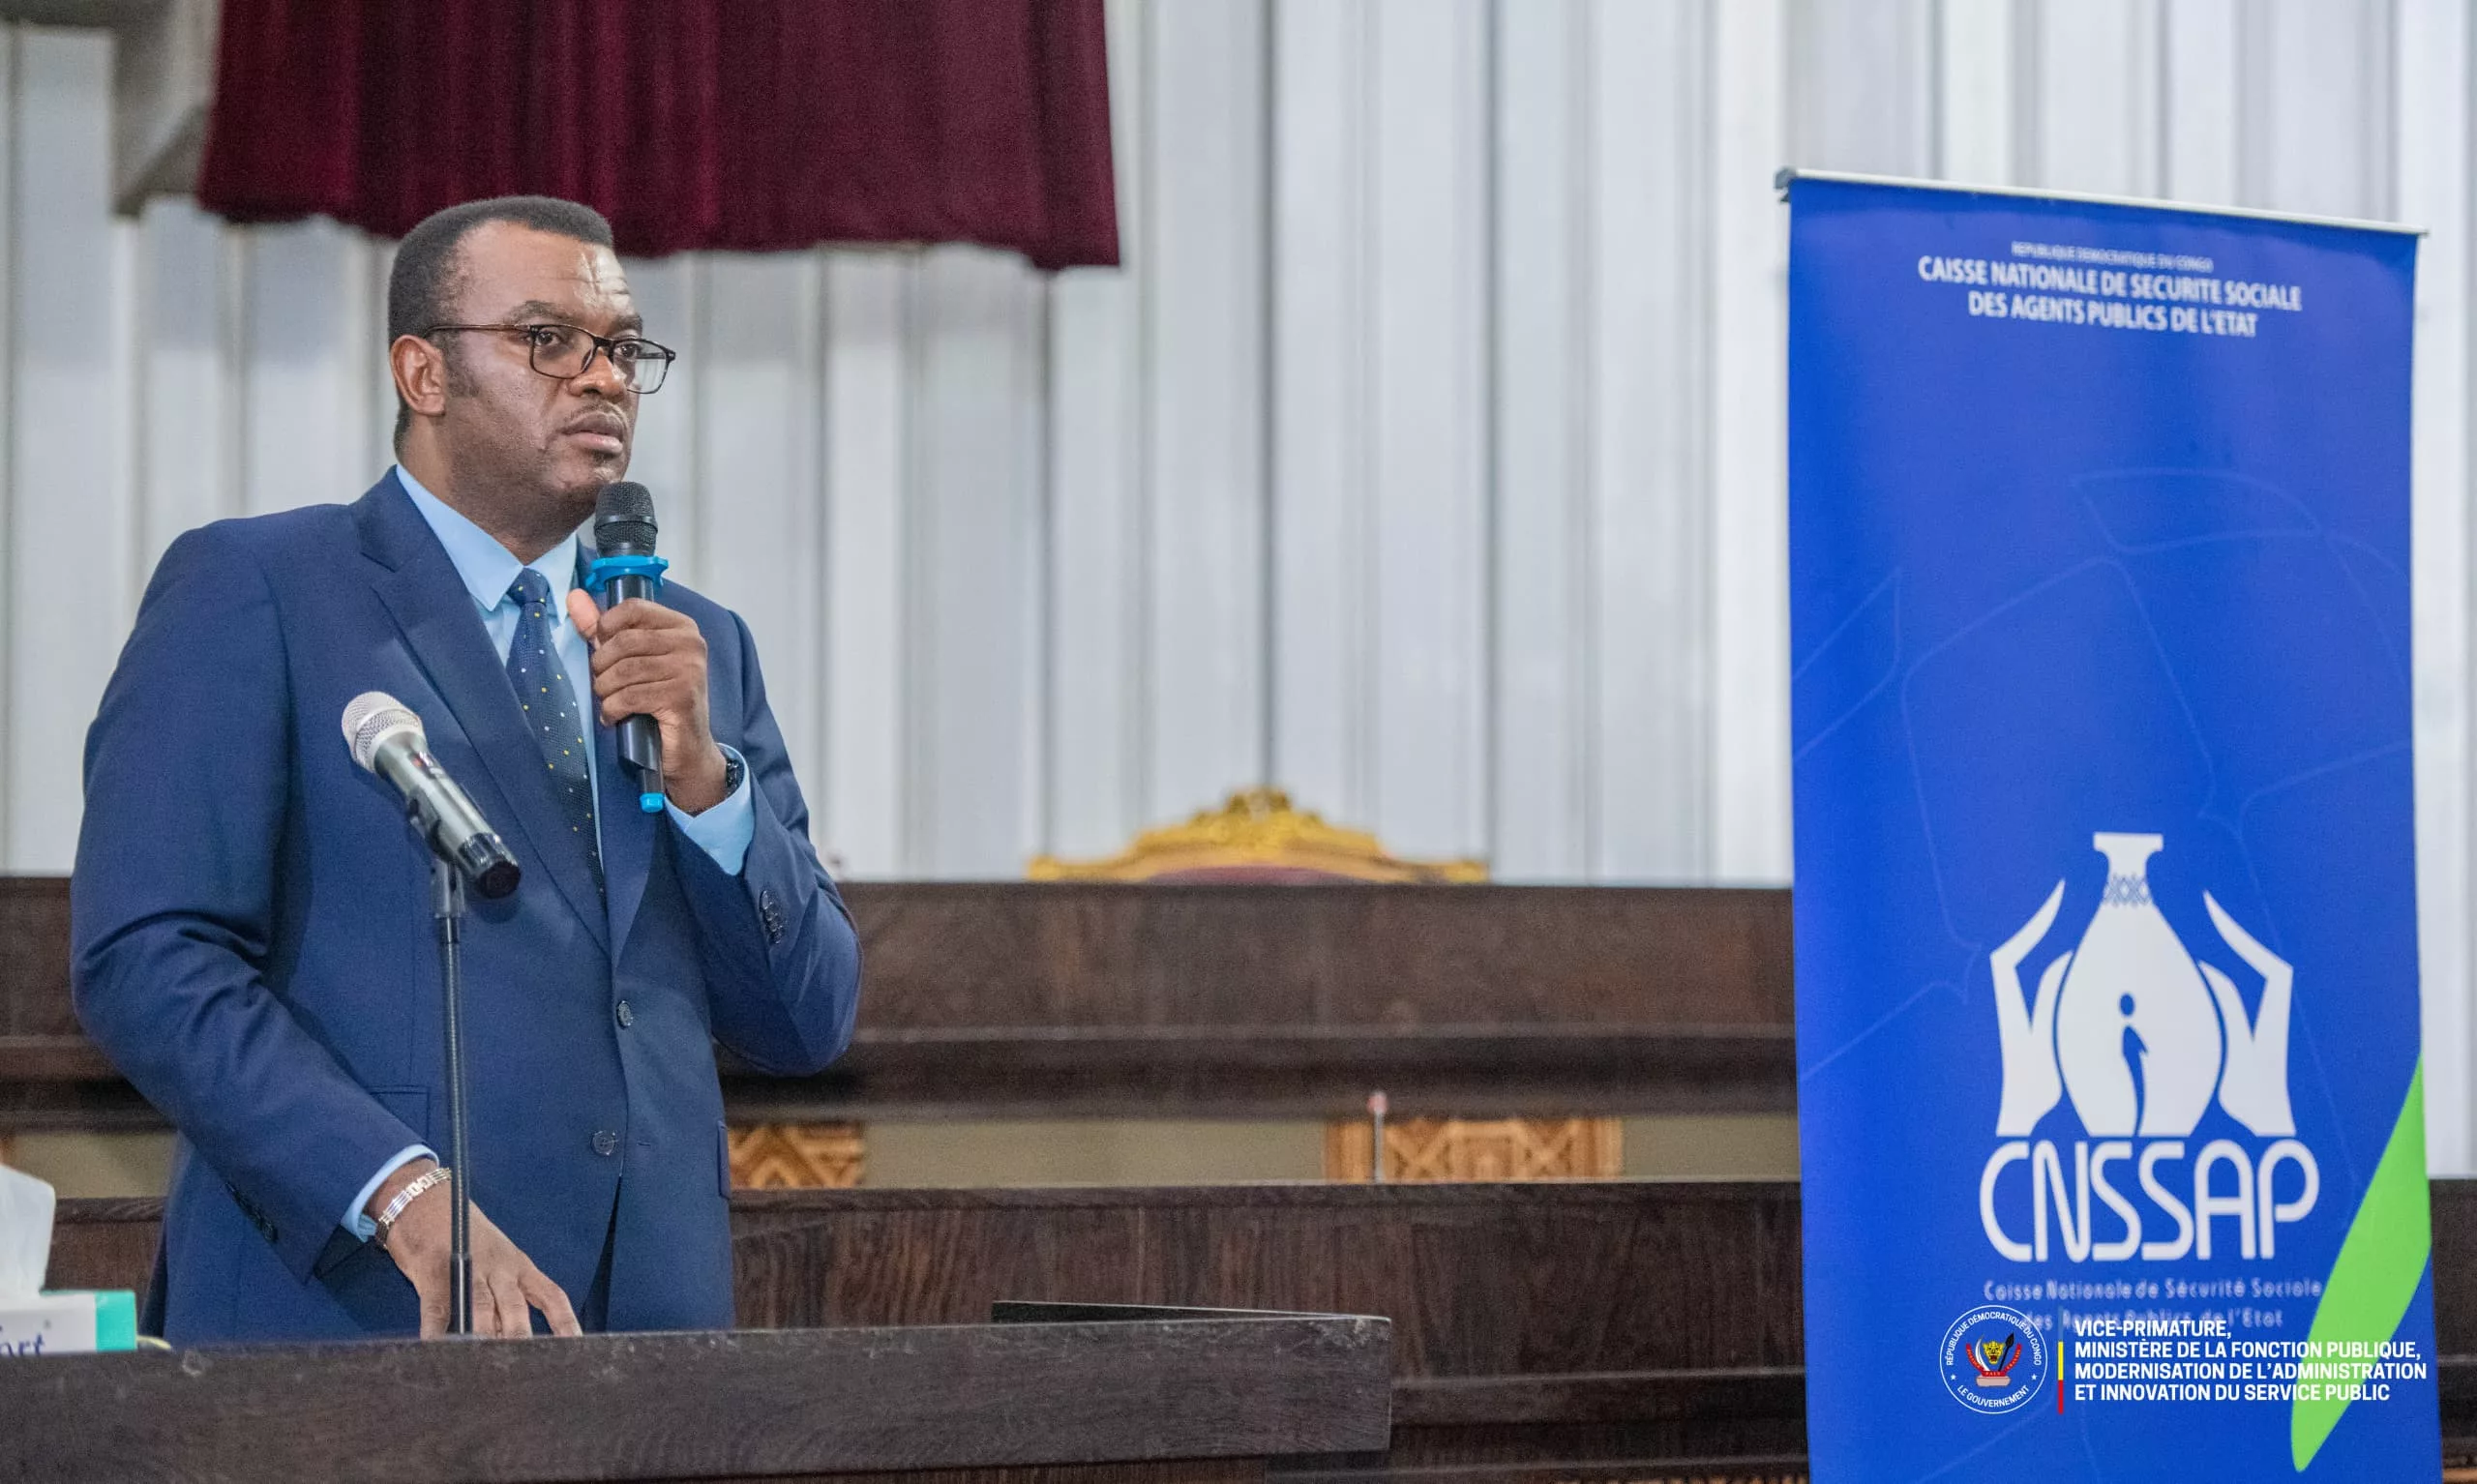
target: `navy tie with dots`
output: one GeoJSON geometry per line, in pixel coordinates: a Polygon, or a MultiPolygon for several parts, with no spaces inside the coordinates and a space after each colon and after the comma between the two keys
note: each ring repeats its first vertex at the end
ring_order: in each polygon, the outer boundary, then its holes
{"type": "Polygon", "coordinates": [[[590,726],[579,704],[555,651],[549,582],[541,573],[529,567],[522,569],[506,595],[520,606],[520,617],[508,659],[508,672],[529,727],[540,743],[562,815],[591,864],[598,885],[602,883],[591,775],[586,761],[590,726]]]}

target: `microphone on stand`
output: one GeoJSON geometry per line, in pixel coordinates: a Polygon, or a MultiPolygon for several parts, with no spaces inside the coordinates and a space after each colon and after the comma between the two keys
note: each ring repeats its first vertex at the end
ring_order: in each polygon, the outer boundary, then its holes
{"type": "MultiPolygon", "coordinates": [[[[666,560],[654,554],[658,530],[650,491],[642,484],[625,480],[604,487],[597,498],[593,528],[598,557],[588,567],[585,582],[605,609],[632,598],[660,603],[666,560]]],[[[636,769],[640,785],[640,808],[648,815],[662,812],[666,799],[659,724],[648,715],[623,717],[615,728],[617,756],[636,769]]]]}
{"type": "Polygon", "coordinates": [[[516,890],[522,873],[511,853],[465,793],[426,750],[426,734],[418,715],[383,692],[371,691],[353,697],[343,714],[343,730],[356,764],[389,781],[405,799],[407,820],[431,849],[430,901],[440,956],[443,999],[444,1065],[450,1131],[450,1329],[455,1334],[471,1335],[470,1211],[473,1177],[465,1091],[460,951],[466,884],[485,899],[502,899],[516,890]]]}
{"type": "Polygon", "coordinates": [[[516,890],[522,875],[517,861],[466,794],[426,750],[426,734],[420,717],[387,694],[373,691],[355,696],[343,713],[342,727],[355,763],[391,783],[403,798],[416,829],[439,858],[457,871],[476,894],[487,900],[502,899],[516,890]]]}

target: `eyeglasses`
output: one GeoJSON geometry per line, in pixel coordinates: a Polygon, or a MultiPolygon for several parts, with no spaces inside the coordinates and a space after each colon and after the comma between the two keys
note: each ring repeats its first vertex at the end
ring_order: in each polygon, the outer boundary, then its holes
{"type": "Polygon", "coordinates": [[[421,332],[423,339],[442,333],[500,333],[522,335],[526,341],[532,371],[562,381],[585,373],[598,354],[607,357],[630,391],[642,395],[659,391],[677,353],[655,342],[635,337],[605,338],[573,325],[549,322],[525,324],[437,324],[421,332]]]}

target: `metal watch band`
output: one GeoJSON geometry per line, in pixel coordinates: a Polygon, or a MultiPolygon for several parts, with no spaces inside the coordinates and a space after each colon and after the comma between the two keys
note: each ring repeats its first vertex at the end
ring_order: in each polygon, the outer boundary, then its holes
{"type": "Polygon", "coordinates": [[[724,792],[726,799],[737,792],[746,771],[745,763],[737,754],[726,751],[726,773],[724,792]]]}
{"type": "Polygon", "coordinates": [[[373,1239],[379,1248],[385,1250],[392,1225],[414,1199],[434,1186],[447,1182],[451,1177],[451,1170],[440,1164],[409,1182],[392,1199],[375,1219],[375,1230],[373,1239]]]}

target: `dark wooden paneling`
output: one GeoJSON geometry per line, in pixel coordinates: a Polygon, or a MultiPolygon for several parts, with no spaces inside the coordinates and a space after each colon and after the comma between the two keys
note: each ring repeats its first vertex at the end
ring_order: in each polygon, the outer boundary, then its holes
{"type": "Polygon", "coordinates": [[[1439,1186],[1270,1185],[1167,1189],[739,1192],[732,1202],[740,1322],[750,1325],[920,1324],[967,1321],[1001,1298],[1386,1314],[1393,1320],[1396,1361],[1405,1376],[1486,1376],[1795,1365],[1801,1353],[1797,1186],[1776,1182],[1582,1183],[1439,1186]]]}
{"type": "Polygon", "coordinates": [[[861,931],[872,993],[862,1023],[876,1028],[1020,1026],[1601,1024],[1610,1026],[1787,1025],[1792,1022],[1789,897],[1785,890],[1459,886],[1196,886],[994,883],[851,883],[846,894],[861,931]]]}
{"type": "MultiPolygon", "coordinates": [[[[1347,1115],[1380,1085],[1401,1114],[1787,1111],[1794,1107],[1789,902],[1784,890],[1365,886],[1156,886],[1006,883],[853,883],[847,893],[863,940],[867,979],[853,1049],[823,1077],[773,1081],[725,1062],[727,1099],[741,1120],[996,1114],[1347,1115]]],[[[0,1127],[160,1128],[161,1121],[77,1031],[67,992],[67,884],[58,878],[0,878],[0,1127]]]]}
{"type": "MultiPolygon", "coordinates": [[[[1652,1371],[1757,1371],[1799,1364],[1802,1354],[1797,1186],[1792,1182],[1576,1182],[1534,1185],[1265,1185],[1156,1189],[739,1191],[731,1202],[738,1320],[744,1327],[808,1327],[975,1323],[1002,1300],[1360,1313],[1392,1319],[1395,1362],[1405,1378],[1567,1377],[1652,1371]]],[[[63,1201],[52,1251],[52,1283],[64,1287],[142,1288],[151,1269],[160,1201],[63,1201]]]]}
{"type": "Polygon", "coordinates": [[[161,1119],[119,1077],[78,1027],[70,997],[68,964],[68,879],[61,877],[0,876],[0,1131],[25,1127],[123,1128],[160,1126],[161,1119]]]}
{"type": "Polygon", "coordinates": [[[1480,1026],[1175,1026],[1137,1030],[860,1030],[851,1051],[826,1075],[796,1081],[728,1075],[724,1090],[732,1116],[749,1121],[1022,1114],[1135,1116],[1219,1114],[1249,1117],[1349,1116],[1361,1113],[1369,1090],[1386,1089],[1396,1113],[1573,1115],[1607,1113],[1793,1111],[1796,1054],[1788,1027],[1480,1026]]]}
{"type": "Polygon", "coordinates": [[[2477,1179],[2436,1179],[2432,1181],[2432,1263],[2437,1353],[2448,1355],[2477,1355],[2477,1179]]]}
{"type": "MultiPolygon", "coordinates": [[[[1037,1115],[1309,1117],[1357,1115],[1370,1090],[1385,1088],[1398,1116],[1793,1111],[1795,1045],[1787,1028],[1716,1029],[1489,1027],[1169,1027],[1149,1031],[857,1032],[853,1046],[828,1074],[780,1081],[726,1068],[727,1111],[737,1121],[821,1121],[897,1117],[1037,1115]]],[[[153,1130],[164,1122],[81,1036],[0,1038],[0,1129],[153,1130]]]]}
{"type": "Polygon", "coordinates": [[[244,1478],[258,1481],[555,1481],[758,1477],[1331,1454],[1383,1449],[1388,1436],[1389,1360],[1385,1321],[1367,1318],[1297,1316],[1098,1323],[972,1325],[923,1329],[589,1336],[579,1340],[249,1348],[54,1358],[0,1368],[0,1477],[51,1479],[244,1478]]]}
{"type": "Polygon", "coordinates": [[[79,1031],[71,1003],[69,989],[69,898],[67,877],[0,876],[0,1037],[78,1035],[79,1031]]]}
{"type": "MultiPolygon", "coordinates": [[[[860,1024],[875,1030],[1250,1026],[1463,1027],[1480,1025],[1651,1027],[1787,1026],[1792,1023],[1789,898],[1785,889],[1333,886],[1140,886],[1098,883],[880,883],[845,887],[864,946],[869,989],[860,1024]]],[[[67,975],[68,882],[60,877],[0,877],[0,1035],[75,1034],[67,975]]]]}
{"type": "Polygon", "coordinates": [[[164,1202],[154,1198],[118,1200],[68,1199],[58,1204],[46,1276],[47,1286],[58,1289],[129,1290],[142,1294],[151,1279],[161,1229],[164,1202]]]}

